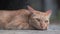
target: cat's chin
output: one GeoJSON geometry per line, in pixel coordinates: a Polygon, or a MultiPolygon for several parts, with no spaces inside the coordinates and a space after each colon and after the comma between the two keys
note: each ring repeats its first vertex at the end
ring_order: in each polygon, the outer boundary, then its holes
{"type": "Polygon", "coordinates": [[[42,29],[44,28],[35,28],[35,30],[43,30],[41,31],[46,30],[48,29],[46,28],[42,29]]]}
{"type": "Polygon", "coordinates": [[[48,29],[34,29],[36,30],[40,30],[43,31],[48,29]]]}

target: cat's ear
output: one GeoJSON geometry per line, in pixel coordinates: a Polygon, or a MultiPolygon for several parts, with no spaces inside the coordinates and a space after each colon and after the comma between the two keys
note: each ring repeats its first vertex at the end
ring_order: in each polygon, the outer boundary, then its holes
{"type": "Polygon", "coordinates": [[[28,5],[27,7],[29,11],[35,11],[32,7],[28,5]]]}
{"type": "Polygon", "coordinates": [[[52,12],[52,9],[51,11],[50,9],[46,11],[45,15],[49,17],[48,18],[51,16],[52,12]]]}

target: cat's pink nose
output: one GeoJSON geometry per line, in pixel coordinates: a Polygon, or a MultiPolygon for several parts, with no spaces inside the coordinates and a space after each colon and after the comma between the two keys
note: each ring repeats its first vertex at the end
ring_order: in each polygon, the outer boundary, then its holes
{"type": "Polygon", "coordinates": [[[41,24],[39,25],[43,28],[45,25],[46,24],[41,24]]]}
{"type": "Polygon", "coordinates": [[[40,28],[43,29],[45,29],[45,24],[40,24],[40,28]]]}
{"type": "Polygon", "coordinates": [[[41,25],[41,29],[42,28],[45,26],[41,25]]]}
{"type": "Polygon", "coordinates": [[[47,30],[47,27],[45,25],[41,25],[40,28],[40,29],[45,30],[47,30]]]}

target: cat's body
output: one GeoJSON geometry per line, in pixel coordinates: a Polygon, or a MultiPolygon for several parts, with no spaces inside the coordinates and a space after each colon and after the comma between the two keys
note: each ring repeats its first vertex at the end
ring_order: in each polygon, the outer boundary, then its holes
{"type": "Polygon", "coordinates": [[[9,29],[31,29],[31,27],[28,23],[29,15],[30,15],[29,11],[25,9],[20,9],[22,10],[18,10],[14,11],[16,10],[12,11],[8,11],[2,10],[0,12],[0,28],[9,29]]]}
{"type": "Polygon", "coordinates": [[[27,30],[27,29],[35,29],[36,28],[36,29],[47,29],[48,28],[48,24],[49,24],[49,17],[50,17],[50,13],[49,12],[39,12],[39,11],[36,11],[30,7],[28,6],[28,10],[25,9],[21,9],[21,10],[15,10],[15,11],[4,11],[4,10],[0,11],[0,28],[3,28],[3,29],[13,29],[14,30],[14,29],[24,29],[24,30],[27,30]],[[44,23],[47,22],[47,23],[44,23]],[[49,13],[49,14],[48,13],[49,13]],[[47,14],[48,14],[48,15],[47,14]],[[46,21],[47,20],[47,21],[46,21]]]}

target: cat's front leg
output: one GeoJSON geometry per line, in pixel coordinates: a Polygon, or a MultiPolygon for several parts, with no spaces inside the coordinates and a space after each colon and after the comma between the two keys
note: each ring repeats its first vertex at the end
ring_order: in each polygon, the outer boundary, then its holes
{"type": "Polygon", "coordinates": [[[33,29],[28,23],[18,22],[13,22],[15,23],[10,23],[6,25],[6,29],[13,30],[28,30],[33,29]]]}
{"type": "Polygon", "coordinates": [[[22,30],[33,29],[28,23],[28,21],[26,17],[25,18],[21,16],[17,16],[13,18],[10,23],[6,24],[5,29],[11,29],[15,30],[18,29],[22,30]]]}

